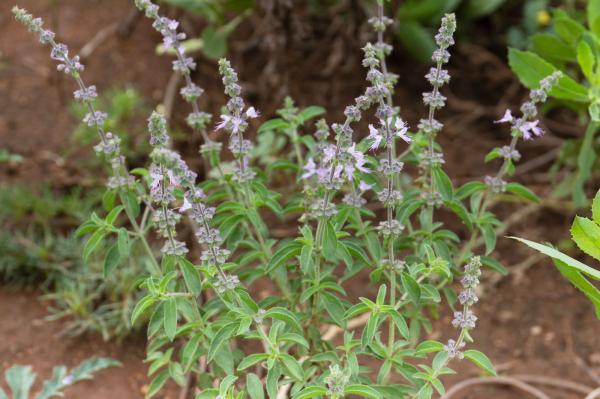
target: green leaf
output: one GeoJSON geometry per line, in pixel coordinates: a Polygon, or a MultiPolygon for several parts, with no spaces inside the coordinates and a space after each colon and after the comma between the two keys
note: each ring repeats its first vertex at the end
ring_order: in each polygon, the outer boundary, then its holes
{"type": "Polygon", "coordinates": [[[441,195],[443,200],[448,201],[452,200],[453,194],[453,188],[451,180],[441,167],[433,167],[432,170],[432,175],[435,187],[439,191],[441,195]]]}
{"type": "Polygon", "coordinates": [[[573,240],[582,251],[600,261],[600,226],[599,226],[591,220],[583,217],[576,216],[571,227],[571,235],[573,240]]]}
{"type": "Polygon", "coordinates": [[[279,357],[285,369],[289,372],[289,376],[293,379],[299,382],[304,381],[304,371],[297,359],[288,354],[283,353],[279,355],[279,357]]]}
{"type": "Polygon", "coordinates": [[[163,320],[165,332],[170,341],[173,341],[175,337],[177,329],[177,307],[176,298],[172,297],[165,301],[164,312],[164,318],[163,320]]]}
{"type": "Polygon", "coordinates": [[[103,265],[103,274],[104,278],[108,278],[108,277],[116,266],[119,264],[121,258],[117,244],[113,244],[107,252],[103,265]]]}
{"type": "Polygon", "coordinates": [[[282,307],[275,307],[268,310],[265,315],[266,318],[271,318],[283,321],[285,323],[289,326],[301,332],[303,331],[301,324],[296,315],[287,309],[282,307]]]}
{"type": "Polygon", "coordinates": [[[253,373],[249,373],[246,377],[246,389],[251,399],[264,399],[264,392],[261,380],[257,375],[253,373]]]}
{"type": "Polygon", "coordinates": [[[29,399],[29,392],[36,378],[36,374],[32,370],[31,366],[13,366],[6,371],[5,374],[6,380],[12,392],[13,399],[29,399]]]}
{"type": "Polygon", "coordinates": [[[281,375],[281,370],[279,364],[275,362],[275,365],[269,369],[267,373],[266,384],[267,393],[269,398],[276,398],[278,390],[278,381],[281,375]]]}
{"type": "Polygon", "coordinates": [[[394,323],[398,329],[401,335],[406,339],[408,339],[410,334],[408,326],[404,318],[397,310],[394,309],[388,312],[388,313],[391,317],[394,323]]]}
{"type": "Polygon", "coordinates": [[[98,247],[104,238],[107,233],[103,230],[97,230],[86,242],[83,249],[83,259],[86,263],[88,261],[89,257],[98,247]]]}
{"type": "Polygon", "coordinates": [[[266,361],[269,357],[269,355],[264,353],[260,353],[256,354],[253,354],[249,355],[242,360],[239,364],[237,368],[238,372],[246,369],[260,362],[266,361]]]}
{"type": "Polygon", "coordinates": [[[136,304],[132,312],[131,319],[131,325],[133,326],[140,317],[149,307],[153,305],[156,301],[153,297],[149,296],[145,296],[136,304]]]}
{"type": "Polygon", "coordinates": [[[532,50],[545,59],[561,62],[569,62],[574,61],[576,57],[575,50],[553,34],[549,33],[538,33],[531,36],[532,50]]]}
{"type": "Polygon", "coordinates": [[[466,7],[469,16],[473,18],[477,18],[489,15],[495,12],[498,8],[504,4],[506,0],[487,0],[483,1],[479,0],[468,0],[466,7]]]}
{"type": "Polygon", "coordinates": [[[232,322],[220,328],[219,330],[212,339],[210,343],[208,354],[208,362],[211,362],[215,357],[218,352],[230,339],[234,334],[239,326],[239,322],[232,322]]]}
{"type": "Polygon", "coordinates": [[[471,217],[469,213],[461,201],[453,199],[449,201],[444,201],[444,205],[448,208],[454,213],[458,216],[468,229],[470,232],[473,228],[473,223],[471,217]]]}
{"type": "Polygon", "coordinates": [[[357,384],[353,384],[345,387],[344,394],[349,395],[356,395],[367,398],[374,399],[383,399],[380,393],[376,390],[366,385],[357,384]]]}
{"type": "Polygon", "coordinates": [[[271,258],[267,266],[267,273],[271,273],[273,271],[285,262],[295,256],[300,255],[303,246],[300,242],[293,241],[294,242],[289,242],[280,246],[271,258]]]}
{"type": "Polygon", "coordinates": [[[598,130],[598,123],[592,122],[589,123],[585,133],[583,141],[581,145],[577,160],[577,173],[575,181],[575,186],[573,190],[573,197],[576,207],[582,207],[587,204],[587,200],[584,188],[586,182],[590,179],[593,166],[597,156],[594,147],[594,138],[598,130]]]}
{"type": "Polygon", "coordinates": [[[303,124],[307,121],[311,119],[321,115],[325,113],[326,111],[323,107],[317,106],[309,106],[301,111],[298,115],[298,118],[301,124],[303,124]]]}
{"type": "Polygon", "coordinates": [[[164,370],[153,379],[150,384],[147,392],[145,396],[146,399],[152,398],[155,395],[160,391],[168,379],[169,377],[169,370],[164,370]]]}
{"type": "Polygon", "coordinates": [[[460,200],[462,200],[478,192],[485,190],[487,186],[482,182],[476,181],[465,183],[465,184],[458,189],[455,193],[455,197],[460,200]]]}
{"type": "Polygon", "coordinates": [[[562,275],[569,280],[569,282],[585,294],[595,307],[596,317],[600,320],[600,291],[591,283],[578,271],[570,267],[565,263],[558,260],[554,260],[554,264],[562,275]]]}
{"type": "Polygon", "coordinates": [[[405,272],[401,272],[401,282],[404,289],[408,294],[412,302],[416,304],[420,303],[421,294],[421,290],[418,282],[411,276],[405,272]]]}
{"type": "Polygon", "coordinates": [[[87,234],[92,232],[98,229],[98,226],[95,222],[91,221],[86,221],[86,222],[80,225],[74,233],[75,238],[76,237],[80,237],[87,234]]]}
{"type": "Polygon", "coordinates": [[[128,214],[134,219],[138,217],[140,213],[140,206],[137,197],[134,192],[130,191],[125,191],[122,195],[123,204],[128,214]]]}
{"type": "Polygon", "coordinates": [[[600,224],[600,189],[596,194],[593,201],[592,206],[592,217],[594,221],[598,224],[600,224]]]}
{"type": "Polygon", "coordinates": [[[486,355],[476,350],[466,350],[464,353],[465,358],[469,359],[471,361],[487,373],[493,375],[497,375],[496,371],[492,363],[486,355]]]}
{"type": "Polygon", "coordinates": [[[528,240],[516,237],[509,237],[521,242],[538,251],[555,259],[563,262],[570,267],[575,269],[597,280],[600,280],[600,271],[590,267],[549,246],[541,244],[528,240]]]}
{"type": "Polygon", "coordinates": [[[122,259],[127,258],[130,254],[130,243],[128,233],[126,229],[122,228],[118,230],[117,242],[119,254],[122,259]]]}
{"type": "Polygon", "coordinates": [[[203,47],[202,45],[202,50],[205,55],[213,60],[217,60],[225,56],[227,49],[227,42],[228,34],[224,30],[215,28],[216,27],[208,25],[203,31],[201,36],[203,47]]]}
{"type": "Polygon", "coordinates": [[[124,206],[120,205],[110,211],[108,215],[106,216],[105,220],[107,224],[112,225],[113,225],[117,218],[124,209],[124,206]]]}
{"type": "Polygon", "coordinates": [[[286,129],[290,127],[288,123],[284,120],[280,118],[276,118],[267,121],[262,124],[261,125],[258,130],[259,135],[260,134],[269,131],[278,130],[282,130],[286,129]]]}
{"type": "Polygon", "coordinates": [[[482,256],[481,261],[483,265],[488,267],[505,276],[509,274],[509,272],[501,263],[494,259],[486,256],[482,256]]]}
{"type": "Polygon", "coordinates": [[[308,386],[303,389],[299,392],[297,394],[293,395],[293,399],[309,399],[314,398],[320,396],[325,396],[328,392],[326,388],[321,386],[308,386]]]}
{"type": "Polygon", "coordinates": [[[508,183],[506,186],[506,190],[526,200],[538,203],[540,200],[538,196],[530,190],[524,186],[518,183],[508,183]]]}
{"type": "Polygon", "coordinates": [[[431,56],[436,48],[436,44],[433,37],[432,33],[421,24],[411,19],[405,18],[402,23],[398,25],[395,33],[404,48],[405,48],[419,61],[424,63],[430,61],[431,56]]]}
{"type": "Polygon", "coordinates": [[[366,347],[370,345],[377,331],[377,326],[378,328],[380,318],[378,314],[373,312],[369,316],[367,323],[364,329],[363,328],[363,333],[361,339],[361,346],[366,347]]]}
{"type": "Polygon", "coordinates": [[[595,57],[591,48],[588,43],[583,40],[581,40],[577,46],[577,60],[582,71],[586,78],[590,81],[594,81],[594,68],[596,61],[595,57]]]}
{"type": "Polygon", "coordinates": [[[180,267],[187,287],[190,292],[195,295],[199,295],[202,291],[202,285],[199,272],[193,264],[183,257],[179,257],[178,262],[180,267]]]}
{"type": "Polygon", "coordinates": [[[561,14],[554,18],[554,29],[560,38],[570,46],[573,48],[581,36],[586,30],[584,26],[575,20],[571,18],[565,13],[559,13],[561,14]]]}
{"type": "Polygon", "coordinates": [[[324,227],[323,242],[323,254],[325,258],[332,259],[335,257],[337,245],[337,237],[335,229],[331,221],[327,220],[324,227]]]}
{"type": "Polygon", "coordinates": [[[436,352],[439,352],[443,350],[444,346],[443,344],[437,341],[431,340],[428,340],[421,342],[415,349],[418,354],[424,354],[436,352]]]}
{"type": "Polygon", "coordinates": [[[117,191],[115,190],[106,190],[104,194],[103,193],[102,202],[103,206],[106,211],[110,211],[114,206],[115,201],[117,193],[117,191]]]}
{"type": "MultiPolygon", "coordinates": [[[[588,25],[591,29],[595,24],[597,20],[600,16],[600,0],[588,0],[587,5],[586,13],[588,25]]],[[[598,36],[600,36],[598,32],[594,31],[594,33],[598,36]]]]}
{"type": "Polygon", "coordinates": [[[123,365],[114,359],[103,357],[93,357],[84,361],[78,366],[72,370],[71,370],[70,374],[73,378],[73,381],[79,381],[92,379],[94,373],[101,370],[111,367],[119,367],[123,365]]]}
{"type": "MultiPolygon", "coordinates": [[[[511,68],[525,86],[531,89],[539,88],[539,82],[544,78],[557,71],[557,68],[534,53],[511,48],[509,51],[509,63],[511,68]]],[[[568,76],[563,74],[558,83],[551,91],[551,95],[560,99],[568,100],[585,103],[589,102],[588,97],[587,89],[568,76]]]]}
{"type": "Polygon", "coordinates": [[[346,324],[344,317],[345,310],[343,305],[340,299],[328,292],[322,292],[321,296],[323,304],[327,312],[331,317],[334,322],[340,327],[345,328],[346,324]]]}

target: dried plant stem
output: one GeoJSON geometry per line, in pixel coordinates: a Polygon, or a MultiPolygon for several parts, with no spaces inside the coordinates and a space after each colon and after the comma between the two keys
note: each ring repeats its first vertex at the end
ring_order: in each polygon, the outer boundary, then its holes
{"type": "Polygon", "coordinates": [[[495,384],[509,385],[528,393],[532,396],[539,399],[552,399],[547,394],[535,387],[513,377],[506,377],[493,377],[473,378],[465,380],[457,384],[448,390],[440,399],[449,399],[455,396],[456,393],[474,385],[495,384]]]}

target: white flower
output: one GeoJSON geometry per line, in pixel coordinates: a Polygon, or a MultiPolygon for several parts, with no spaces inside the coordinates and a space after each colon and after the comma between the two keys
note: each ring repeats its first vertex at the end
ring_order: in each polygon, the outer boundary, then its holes
{"type": "MultiPolygon", "coordinates": [[[[406,123],[401,118],[397,117],[396,117],[395,121],[394,126],[393,126],[395,130],[393,133],[395,136],[399,137],[407,143],[409,143],[413,140],[407,135],[408,127],[406,123]]],[[[391,124],[391,119],[392,118],[388,119],[388,124],[392,125],[391,124]]]]}
{"type": "Polygon", "coordinates": [[[505,113],[501,119],[494,122],[497,123],[512,123],[514,120],[514,118],[510,110],[508,108],[505,112],[505,113]]]}
{"type": "Polygon", "coordinates": [[[246,114],[246,117],[251,118],[256,118],[260,116],[260,113],[253,107],[249,107],[251,108],[248,108],[245,114],[246,114]]]}
{"type": "Polygon", "coordinates": [[[369,136],[366,138],[374,140],[370,147],[371,150],[374,150],[378,148],[383,138],[378,129],[377,129],[371,124],[368,125],[369,129],[369,136]]]}
{"type": "Polygon", "coordinates": [[[363,181],[360,181],[359,186],[359,190],[362,192],[364,192],[373,188],[373,186],[368,184],[363,181]]]}
{"type": "Polygon", "coordinates": [[[184,196],[183,201],[183,203],[181,207],[179,207],[178,211],[181,213],[183,213],[188,210],[192,208],[192,204],[191,204],[186,196],[184,196]]]}
{"type": "Polygon", "coordinates": [[[217,124],[216,129],[219,130],[225,128],[229,129],[232,134],[234,134],[238,132],[241,125],[244,121],[242,118],[230,115],[223,114],[221,117],[221,122],[217,124]]]}

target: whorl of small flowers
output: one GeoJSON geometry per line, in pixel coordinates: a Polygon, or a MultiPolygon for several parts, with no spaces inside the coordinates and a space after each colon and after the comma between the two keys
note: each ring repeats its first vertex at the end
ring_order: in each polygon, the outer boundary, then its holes
{"type": "Polygon", "coordinates": [[[250,107],[245,110],[245,105],[244,101],[241,97],[241,87],[238,83],[238,76],[228,60],[222,58],[219,62],[219,72],[222,78],[225,93],[230,97],[221,116],[221,122],[217,124],[216,129],[219,130],[223,129],[230,134],[229,148],[237,161],[234,167],[233,179],[240,183],[245,183],[253,179],[256,174],[250,167],[250,154],[253,147],[251,142],[243,138],[243,133],[248,129],[248,120],[260,117],[260,113],[253,107],[250,107]]]}
{"type": "Polygon", "coordinates": [[[507,183],[507,182],[502,179],[502,178],[494,176],[486,176],[484,180],[485,184],[495,193],[502,193],[506,191],[507,183]]]}
{"type": "Polygon", "coordinates": [[[64,44],[54,42],[55,35],[52,31],[43,29],[43,22],[41,18],[35,18],[25,10],[15,6],[12,11],[16,19],[27,27],[30,32],[39,34],[40,42],[43,44],[50,44],[52,47],[51,54],[51,58],[59,62],[57,69],[67,74],[75,75],[84,70],[84,66],[80,62],[80,56],[75,56],[69,59],[69,54],[68,47],[64,44]]]}
{"type": "MultiPolygon", "coordinates": [[[[470,330],[475,328],[477,318],[470,309],[478,300],[475,290],[479,283],[479,278],[481,274],[481,261],[479,256],[473,256],[464,268],[464,273],[461,282],[463,288],[458,297],[459,301],[463,307],[462,311],[458,311],[454,312],[454,317],[451,324],[456,328],[462,330],[470,330]]],[[[457,341],[450,339],[444,349],[450,358],[457,358],[462,359],[464,356],[460,349],[465,346],[462,340],[457,341]]]]}
{"type": "MultiPolygon", "coordinates": [[[[449,61],[450,55],[447,49],[454,44],[453,34],[456,28],[456,20],[454,14],[446,14],[442,19],[441,25],[439,30],[435,37],[438,47],[432,55],[432,59],[436,64],[425,76],[432,86],[434,90],[423,94],[423,101],[431,110],[435,110],[444,106],[446,98],[439,92],[441,86],[449,82],[450,76],[447,70],[442,69],[442,65],[449,61]]],[[[437,124],[432,124],[431,119],[426,122],[421,122],[428,129],[436,130],[437,124]]]]}
{"type": "Polygon", "coordinates": [[[184,100],[192,105],[192,111],[188,116],[186,120],[188,124],[191,128],[200,132],[207,146],[201,149],[201,152],[220,150],[220,147],[215,147],[206,134],[206,129],[213,116],[208,113],[200,111],[198,100],[204,92],[202,88],[192,82],[190,75],[191,71],[195,69],[196,65],[193,59],[185,55],[185,50],[181,43],[186,37],[185,33],[178,31],[179,23],[176,21],[160,15],[158,6],[154,4],[149,0],[135,0],[135,4],[139,10],[143,11],[147,17],[153,20],[153,28],[163,35],[163,44],[166,49],[171,49],[175,52],[177,59],[173,61],[173,69],[184,77],[186,85],[179,91],[184,100]]]}
{"type": "Polygon", "coordinates": [[[188,250],[186,244],[175,239],[176,233],[176,226],[181,218],[180,214],[168,207],[175,199],[175,189],[193,186],[196,179],[196,174],[190,170],[179,154],[167,148],[170,140],[167,129],[167,123],[164,115],[154,111],[148,119],[148,129],[150,133],[150,143],[154,148],[150,156],[152,161],[149,171],[151,180],[150,187],[150,195],[153,202],[159,205],[152,217],[158,232],[162,237],[168,238],[161,250],[163,254],[179,256],[186,254],[188,250]]]}
{"type": "MultiPolygon", "coordinates": [[[[372,105],[382,101],[389,94],[389,90],[378,68],[380,64],[376,48],[370,43],[363,48],[364,56],[362,63],[364,67],[368,68],[367,80],[371,85],[365,90],[365,94],[356,98],[354,104],[347,106],[344,113],[346,118],[343,124],[334,123],[330,126],[336,137],[336,145],[325,142],[329,134],[329,130],[323,120],[318,123],[316,136],[318,143],[315,149],[315,158],[309,158],[303,168],[304,172],[300,178],[307,180],[316,175],[318,184],[328,190],[334,191],[340,189],[344,182],[354,183],[354,172],[359,171],[365,173],[371,172],[366,166],[366,156],[356,146],[352,139],[353,130],[349,124],[361,120],[361,113],[372,105]]],[[[323,215],[332,213],[324,209],[321,213],[312,211],[318,206],[316,203],[310,206],[312,215],[319,214],[323,215]]],[[[322,204],[327,208],[327,204],[322,204]]]]}
{"type": "MultiPolygon", "coordinates": [[[[538,126],[539,122],[536,118],[537,114],[537,104],[545,102],[549,93],[558,82],[562,75],[562,72],[556,71],[540,81],[540,87],[531,91],[529,101],[524,102],[520,108],[522,116],[518,118],[514,117],[511,111],[507,109],[503,116],[497,123],[511,123],[513,136],[522,137],[526,140],[530,140],[536,137],[540,137],[544,134],[543,130],[538,126]]],[[[505,151],[504,154],[511,154],[512,159],[512,152],[505,151]]],[[[514,148],[508,148],[514,151],[514,148]]],[[[506,158],[508,156],[502,155],[506,158]]]]}
{"type": "Polygon", "coordinates": [[[97,154],[103,154],[111,166],[114,174],[108,179],[107,186],[111,188],[118,188],[131,185],[136,180],[128,172],[125,166],[124,158],[120,154],[120,139],[109,132],[104,132],[104,126],[107,116],[104,112],[96,111],[92,100],[97,97],[97,91],[95,86],[86,87],[79,73],[84,70],[79,56],[69,57],[69,51],[67,45],[55,42],[55,33],[43,28],[43,22],[41,18],[35,18],[25,10],[18,7],[13,7],[12,11],[16,19],[27,27],[29,31],[38,34],[41,43],[51,45],[50,57],[59,62],[57,69],[72,76],[79,88],[73,93],[74,99],[85,104],[89,111],[83,118],[83,123],[96,129],[100,139],[100,143],[94,147],[97,154]]]}
{"type": "Polygon", "coordinates": [[[344,396],[344,391],[346,386],[349,382],[349,374],[343,370],[337,364],[329,367],[329,374],[324,380],[327,386],[328,390],[328,396],[333,399],[337,399],[344,396]]]}

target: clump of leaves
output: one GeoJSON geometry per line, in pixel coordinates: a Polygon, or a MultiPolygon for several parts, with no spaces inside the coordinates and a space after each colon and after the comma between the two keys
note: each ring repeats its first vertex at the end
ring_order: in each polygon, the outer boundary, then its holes
{"type": "MultiPolygon", "coordinates": [[[[107,358],[93,357],[83,362],[78,366],[70,370],[65,366],[60,366],[54,367],[52,378],[45,380],[41,390],[35,394],[31,394],[31,389],[37,377],[33,371],[31,366],[13,366],[5,372],[6,381],[12,394],[12,399],[47,399],[65,396],[63,391],[73,384],[83,381],[92,379],[94,373],[107,368],[120,366],[120,362],[107,358]]],[[[0,399],[9,399],[7,393],[0,387],[0,399]]]]}

